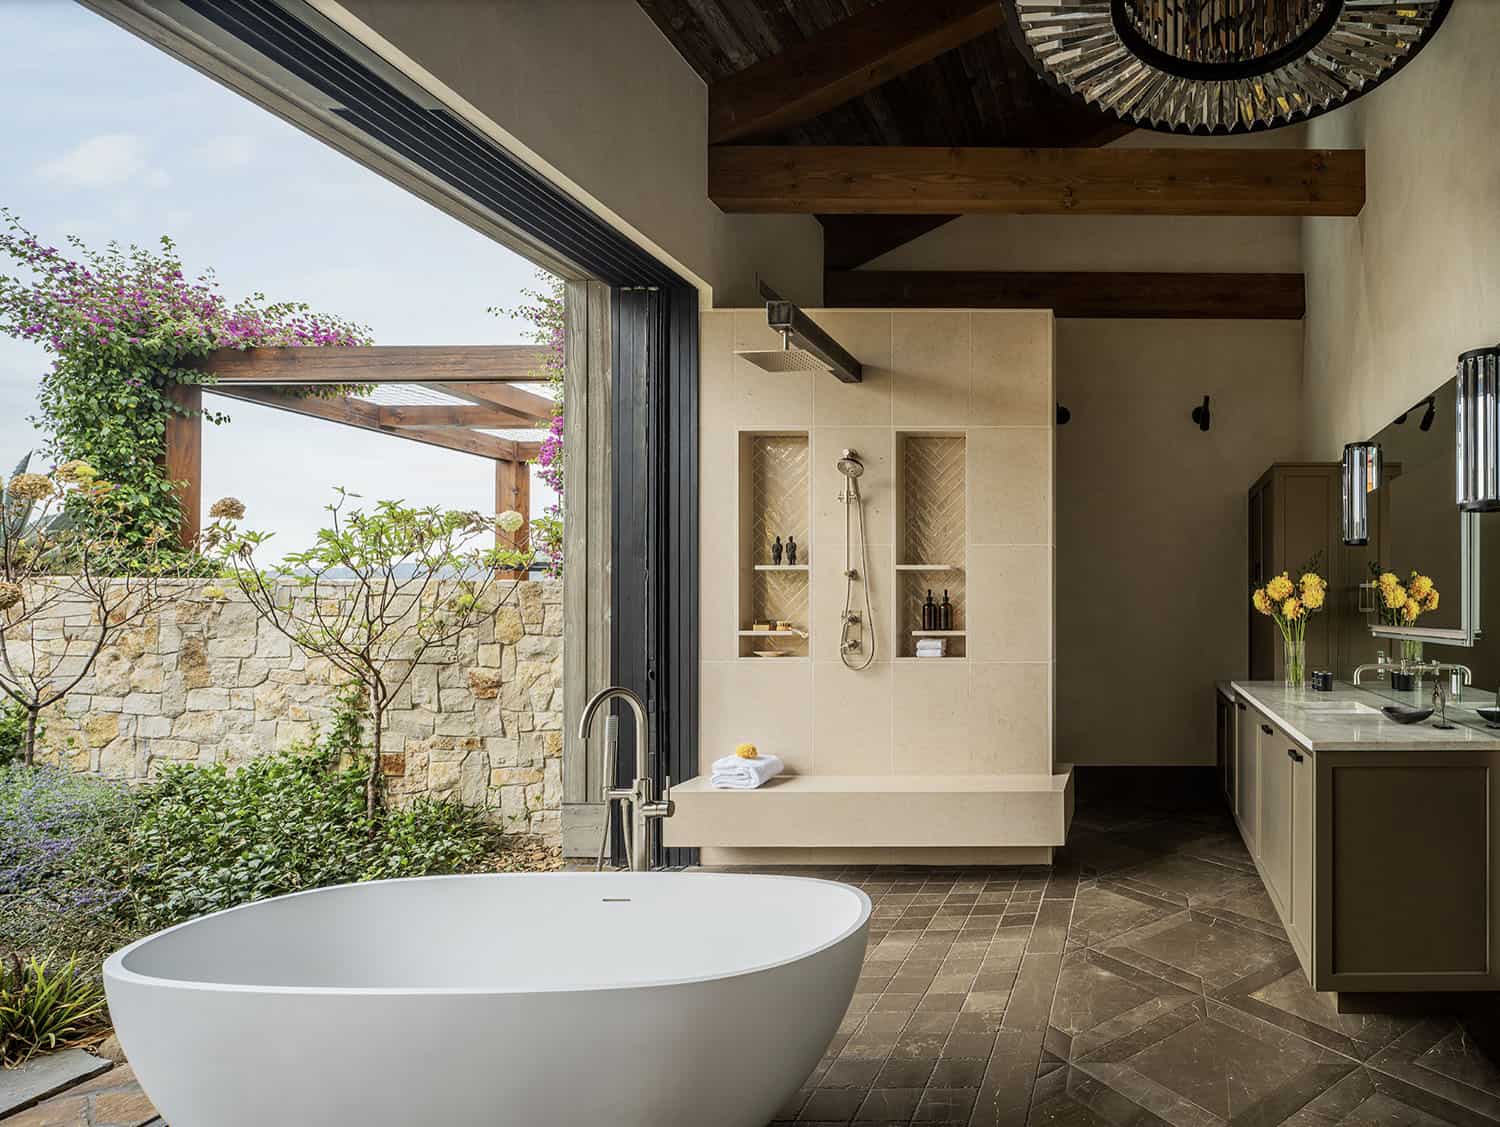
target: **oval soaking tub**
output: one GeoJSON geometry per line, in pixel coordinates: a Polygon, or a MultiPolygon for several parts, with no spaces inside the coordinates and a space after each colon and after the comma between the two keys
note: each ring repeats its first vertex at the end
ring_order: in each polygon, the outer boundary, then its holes
{"type": "Polygon", "coordinates": [[[103,974],[118,1037],[146,1092],[172,1127],[523,1125],[627,1124],[654,1127],[763,1127],[815,1067],[850,1002],[864,952],[871,903],[863,892],[842,884],[794,877],[703,873],[559,873],[418,878],[319,889],[230,909],[147,937],[110,956],[103,974]]]}

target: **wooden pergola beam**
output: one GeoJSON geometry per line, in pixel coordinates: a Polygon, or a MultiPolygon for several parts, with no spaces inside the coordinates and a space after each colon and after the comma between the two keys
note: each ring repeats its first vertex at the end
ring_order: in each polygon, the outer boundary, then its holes
{"type": "Polygon", "coordinates": [[[379,407],[379,426],[394,428],[421,426],[430,427],[486,428],[533,428],[536,424],[536,417],[492,406],[450,405],[384,405],[379,407]]]}
{"type": "Polygon", "coordinates": [[[323,384],[441,383],[456,382],[497,383],[545,380],[543,365],[550,349],[529,345],[482,345],[478,346],[376,346],[227,349],[215,350],[196,363],[198,368],[212,373],[221,384],[276,386],[323,384]]]}
{"type": "Polygon", "coordinates": [[[425,384],[434,390],[507,411],[532,421],[526,425],[534,425],[550,419],[557,405],[551,398],[505,383],[492,382],[487,383],[447,382],[425,384]]]}
{"type": "Polygon", "coordinates": [[[1305,312],[1304,276],[1296,273],[1216,273],[901,271],[826,271],[823,303],[832,308],[968,308],[1051,309],[1061,318],[1301,319],[1305,312]]]}
{"type": "MultiPolygon", "coordinates": [[[[495,464],[495,511],[498,513],[513,509],[523,516],[523,524],[516,532],[508,534],[497,530],[497,547],[507,547],[524,552],[530,549],[530,466],[523,462],[514,460],[497,460],[495,464]]],[[[501,572],[505,578],[525,578],[525,573],[518,571],[501,572]]]]}
{"type": "Polygon", "coordinates": [[[167,480],[173,484],[180,511],[178,537],[180,545],[186,549],[194,546],[201,530],[202,510],[202,386],[190,384],[178,384],[173,387],[170,394],[176,410],[167,417],[164,440],[163,465],[167,480]]]}
{"type": "Polygon", "coordinates": [[[888,0],[859,12],[804,41],[797,42],[739,72],[713,83],[709,89],[708,140],[716,144],[792,127],[852,99],[1001,25],[1004,16],[997,0],[888,0]]]}
{"type": "Polygon", "coordinates": [[[299,396],[264,388],[216,384],[203,388],[209,393],[371,431],[494,459],[517,460],[523,457],[520,451],[523,444],[476,431],[434,426],[388,426],[381,422],[381,408],[377,405],[344,397],[329,399],[299,396]]]}
{"type": "Polygon", "coordinates": [[[1359,214],[1365,199],[1363,150],[1058,148],[1054,149],[956,148],[875,146],[719,146],[708,152],[709,195],[723,211],[748,213],[983,214],[988,213],[1063,214],[1351,216],[1359,214]]]}

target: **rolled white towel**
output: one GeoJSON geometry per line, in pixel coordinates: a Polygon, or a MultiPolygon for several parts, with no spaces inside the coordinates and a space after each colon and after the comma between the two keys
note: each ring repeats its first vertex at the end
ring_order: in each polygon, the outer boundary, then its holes
{"type": "Polygon", "coordinates": [[[716,789],[755,789],[782,772],[784,767],[782,760],[775,755],[763,755],[751,760],[731,755],[716,761],[712,764],[710,783],[716,789]]]}

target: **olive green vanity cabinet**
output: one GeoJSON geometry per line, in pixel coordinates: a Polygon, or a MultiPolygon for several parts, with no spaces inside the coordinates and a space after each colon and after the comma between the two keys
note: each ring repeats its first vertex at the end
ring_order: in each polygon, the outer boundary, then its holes
{"type": "Polygon", "coordinates": [[[1490,811],[1500,808],[1500,751],[1359,750],[1313,752],[1247,701],[1240,699],[1234,813],[1245,842],[1311,984],[1316,990],[1346,993],[1500,990],[1500,932],[1491,933],[1492,909],[1500,903],[1490,811]]]}

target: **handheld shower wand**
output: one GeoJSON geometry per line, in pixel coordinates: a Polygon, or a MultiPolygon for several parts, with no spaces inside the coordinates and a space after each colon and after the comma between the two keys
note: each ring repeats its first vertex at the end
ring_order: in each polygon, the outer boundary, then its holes
{"type": "Polygon", "coordinates": [[[847,479],[841,497],[845,507],[845,557],[846,599],[842,617],[840,658],[848,668],[859,670],[867,668],[875,659],[877,646],[874,630],[872,602],[869,587],[869,570],[862,498],[859,491],[858,478],[864,473],[864,465],[855,450],[846,449],[836,463],[838,471],[847,479]],[[859,527],[859,569],[853,566],[851,511],[857,515],[859,527]],[[854,585],[857,580],[861,584],[864,594],[864,622],[855,609],[854,585]],[[869,646],[861,661],[858,656],[864,648],[862,638],[864,631],[861,626],[868,626],[869,646]]]}

